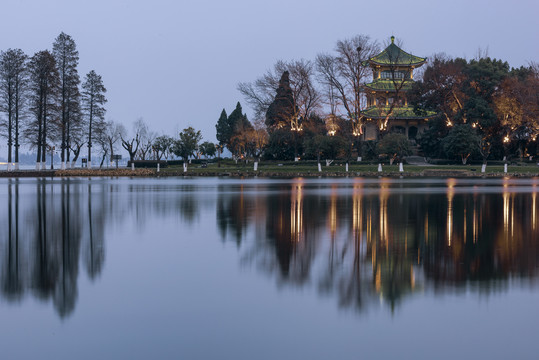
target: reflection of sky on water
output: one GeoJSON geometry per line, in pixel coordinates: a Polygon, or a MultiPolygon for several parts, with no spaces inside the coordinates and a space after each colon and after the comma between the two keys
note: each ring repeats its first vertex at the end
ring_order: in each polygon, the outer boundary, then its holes
{"type": "MultiPolygon", "coordinates": [[[[271,321],[257,312],[277,307],[286,317],[298,322],[310,320],[280,307],[282,302],[295,301],[299,295],[313,312],[331,324],[340,317],[327,314],[326,299],[334,306],[360,314],[356,321],[369,323],[369,319],[406,318],[422,303],[427,314],[443,305],[461,304],[459,311],[469,312],[469,305],[522,303],[521,311],[531,311],[531,299],[537,299],[538,244],[537,179],[307,179],[280,180],[258,179],[100,179],[5,180],[0,183],[0,195],[5,205],[0,210],[0,275],[2,299],[0,311],[14,317],[18,303],[22,312],[34,312],[33,299],[46,303],[51,302],[62,319],[91,319],[88,304],[97,303],[95,310],[114,317],[124,312],[138,314],[158,326],[161,313],[167,313],[180,324],[211,323],[211,317],[233,328],[231,314],[253,311],[252,316],[260,321],[271,321]],[[188,313],[178,308],[179,304],[190,309],[188,313]]],[[[130,329],[120,322],[113,328],[129,333],[130,329]]],[[[190,338],[183,326],[178,324],[181,333],[190,338]]],[[[247,320],[240,322],[247,326],[255,326],[247,320]]]]}

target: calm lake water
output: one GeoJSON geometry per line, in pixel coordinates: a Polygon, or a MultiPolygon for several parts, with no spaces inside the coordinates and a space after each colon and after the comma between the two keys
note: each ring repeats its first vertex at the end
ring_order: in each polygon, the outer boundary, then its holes
{"type": "Polygon", "coordinates": [[[313,359],[404,358],[445,359],[464,358],[487,359],[536,359],[539,353],[539,179],[514,180],[446,179],[219,179],[215,178],[113,179],[0,179],[0,346],[2,359],[151,359],[313,359]]]}

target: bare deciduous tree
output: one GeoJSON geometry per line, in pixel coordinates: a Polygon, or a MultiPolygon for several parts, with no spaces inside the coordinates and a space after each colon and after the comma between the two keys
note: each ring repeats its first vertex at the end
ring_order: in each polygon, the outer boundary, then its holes
{"type": "Polygon", "coordinates": [[[253,109],[255,113],[255,118],[264,119],[269,106],[274,100],[276,90],[279,85],[279,80],[284,72],[288,70],[290,77],[290,85],[297,110],[296,118],[306,118],[313,112],[319,109],[321,105],[321,96],[315,86],[314,81],[315,70],[314,65],[311,61],[302,59],[286,62],[281,60],[276,63],[273,68],[267,71],[264,75],[253,82],[241,83],[238,84],[238,89],[242,94],[253,109]]]}
{"type": "Polygon", "coordinates": [[[83,90],[82,95],[83,105],[83,109],[88,120],[88,167],[91,168],[91,155],[92,141],[95,139],[92,133],[99,134],[105,126],[104,119],[105,111],[104,104],[108,101],[105,97],[106,88],[104,87],[102,79],[100,75],[96,74],[94,70],[91,70],[86,76],[85,81],[82,86],[83,90]]]}
{"type": "MultiPolygon", "coordinates": [[[[325,88],[325,93],[326,103],[330,109],[330,115],[335,116],[345,115],[348,120],[352,122],[353,134],[358,136],[364,132],[363,126],[364,122],[360,112],[365,108],[365,97],[363,91],[363,85],[368,76],[371,72],[366,60],[370,58],[379,52],[379,44],[375,41],[371,41],[369,36],[358,35],[350,39],[341,40],[337,42],[335,49],[336,54],[319,54],[316,59],[316,66],[318,73],[318,78],[325,88]]],[[[361,148],[360,143],[357,147],[361,148]]]]}
{"type": "Polygon", "coordinates": [[[54,116],[57,110],[57,98],[59,82],[59,77],[54,58],[50,52],[46,50],[37,53],[31,58],[29,63],[30,81],[29,85],[30,97],[30,108],[35,118],[26,127],[24,133],[31,147],[37,147],[36,169],[41,165],[41,169],[45,169],[46,153],[47,148],[52,149],[50,139],[54,139],[55,135],[54,116]]]}
{"type": "Polygon", "coordinates": [[[335,115],[345,114],[349,119],[359,124],[360,118],[360,113],[364,105],[363,88],[363,84],[370,73],[370,69],[364,61],[373,56],[379,51],[379,47],[377,43],[370,40],[368,36],[359,35],[349,39],[338,41],[335,48],[336,54],[319,54],[316,59],[316,65],[319,75],[318,77],[321,83],[326,87],[327,99],[331,108],[336,111],[335,115]]]}
{"type": "Polygon", "coordinates": [[[143,138],[145,138],[147,133],[148,133],[148,129],[147,125],[142,118],[138,118],[133,125],[134,135],[131,139],[126,139],[126,134],[120,133],[121,143],[122,141],[122,147],[128,152],[130,157],[130,161],[133,162],[141,144],[143,138]]]}
{"type": "Polygon", "coordinates": [[[27,56],[19,49],[10,49],[0,53],[0,111],[4,112],[7,116],[5,123],[5,135],[8,140],[8,171],[11,167],[12,157],[12,148],[14,145],[15,159],[15,169],[18,169],[19,155],[18,151],[20,146],[19,139],[20,123],[23,113],[23,108],[25,100],[25,94],[28,78],[27,67],[27,56]]]}
{"type": "Polygon", "coordinates": [[[61,154],[62,168],[65,168],[66,160],[69,164],[69,150],[71,139],[71,128],[75,126],[74,122],[82,120],[78,114],[80,111],[80,94],[78,86],[80,81],[77,68],[79,57],[75,42],[72,37],[62,32],[55,40],[53,47],[53,54],[55,58],[60,77],[59,104],[61,140],[61,154]]]}

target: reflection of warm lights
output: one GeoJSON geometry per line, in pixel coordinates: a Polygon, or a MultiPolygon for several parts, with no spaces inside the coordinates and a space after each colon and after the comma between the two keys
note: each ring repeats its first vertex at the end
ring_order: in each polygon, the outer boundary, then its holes
{"type": "Polygon", "coordinates": [[[508,239],[510,222],[510,200],[507,182],[504,182],[503,189],[503,195],[502,193],[503,201],[503,218],[504,234],[506,239],[508,239]]]}
{"type": "Polygon", "coordinates": [[[447,120],[446,125],[449,127],[453,126],[453,123],[449,120],[447,120]]]}
{"type": "Polygon", "coordinates": [[[376,263],[376,244],[373,242],[371,245],[371,259],[372,269],[374,272],[374,268],[376,263]]]}
{"type": "Polygon", "coordinates": [[[302,185],[300,182],[293,190],[291,198],[291,236],[292,240],[298,242],[301,240],[302,222],[303,209],[302,208],[302,185]]]}
{"type": "Polygon", "coordinates": [[[376,270],[375,282],[375,286],[376,292],[380,292],[381,288],[381,271],[380,266],[379,264],[376,270]]]}
{"type": "Polygon", "coordinates": [[[359,239],[362,231],[362,217],[363,217],[361,204],[362,198],[362,184],[354,184],[353,201],[353,216],[352,223],[353,229],[357,239],[359,239]]]}
{"type": "Polygon", "coordinates": [[[333,187],[331,195],[331,199],[329,215],[329,226],[331,234],[331,239],[334,241],[337,228],[337,196],[336,189],[337,188],[333,187]]]}
{"type": "Polygon", "coordinates": [[[508,135],[506,135],[503,139],[503,143],[508,143],[510,140],[508,135]]]}
{"type": "Polygon", "coordinates": [[[387,242],[388,242],[388,229],[387,208],[387,204],[390,191],[389,188],[389,181],[385,180],[381,180],[381,185],[379,198],[380,204],[380,237],[381,243],[386,246],[386,253],[388,253],[389,249],[387,242]]]}
{"type": "Polygon", "coordinates": [[[536,228],[536,206],[536,201],[537,193],[534,184],[534,191],[532,194],[532,227],[534,231],[536,228]]]}
{"type": "Polygon", "coordinates": [[[454,187],[456,183],[456,179],[448,179],[447,184],[448,187],[447,190],[448,207],[447,212],[447,236],[448,246],[451,246],[452,237],[453,223],[453,205],[454,191],[454,187]]]}
{"type": "Polygon", "coordinates": [[[329,130],[328,133],[329,136],[334,136],[336,134],[336,130],[329,130]]]}
{"type": "Polygon", "coordinates": [[[472,126],[472,128],[476,128],[477,127],[477,123],[473,123],[472,126]]]}

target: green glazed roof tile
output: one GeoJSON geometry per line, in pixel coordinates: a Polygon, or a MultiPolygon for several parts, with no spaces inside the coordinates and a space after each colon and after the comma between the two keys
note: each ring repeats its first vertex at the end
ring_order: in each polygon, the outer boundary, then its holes
{"type": "Polygon", "coordinates": [[[409,66],[421,64],[426,61],[426,58],[422,58],[408,53],[403,50],[394,44],[394,37],[392,37],[392,41],[390,45],[379,54],[369,59],[370,62],[381,65],[405,65],[409,66]]]}

